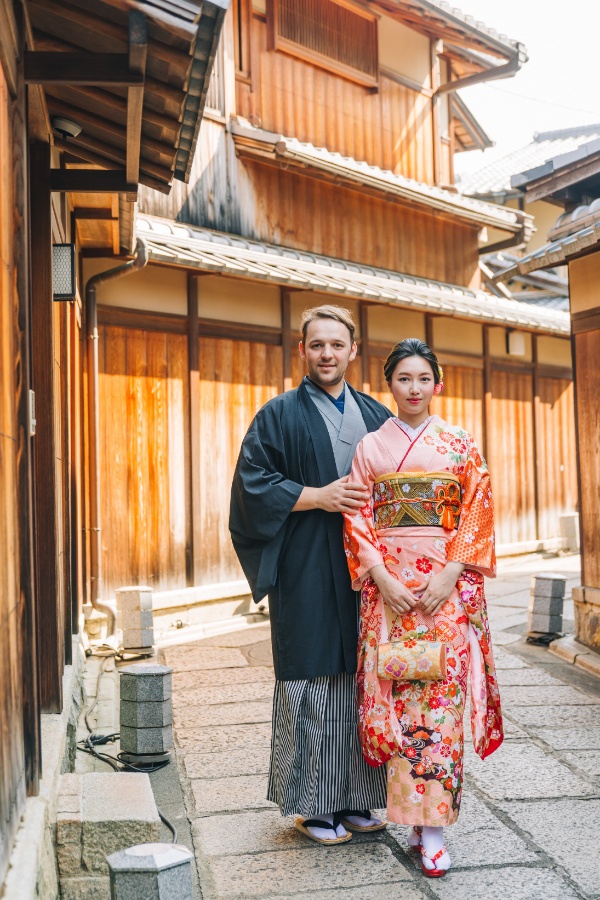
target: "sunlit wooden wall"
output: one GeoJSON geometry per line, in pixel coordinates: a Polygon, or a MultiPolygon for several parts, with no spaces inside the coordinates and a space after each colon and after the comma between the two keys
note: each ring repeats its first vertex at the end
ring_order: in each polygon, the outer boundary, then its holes
{"type": "MultiPolygon", "coordinates": [[[[164,590],[238,580],[242,575],[230,542],[228,527],[230,485],[241,441],[256,411],[287,384],[297,386],[306,370],[297,350],[297,336],[289,333],[289,354],[282,355],[282,331],[266,327],[263,341],[256,326],[202,319],[205,331],[199,338],[197,408],[190,408],[187,317],[153,313],[146,327],[142,312],[100,309],[100,353],[102,528],[104,594],[126,584],[139,581],[164,590]],[[194,507],[192,483],[198,484],[198,501],[194,507]],[[197,441],[192,441],[191,422],[195,422],[197,441]]],[[[572,382],[565,370],[468,353],[455,353],[439,351],[444,367],[444,392],[433,400],[431,411],[471,433],[488,459],[494,493],[498,544],[512,545],[560,536],[559,516],[576,508],[576,481],[572,382]]],[[[392,346],[373,340],[360,343],[358,356],[348,369],[348,382],[395,409],[383,375],[383,362],[392,346]]],[[[355,306],[358,320],[368,329],[369,311],[355,306]]],[[[392,330],[402,336],[400,322],[395,319],[392,330]]],[[[243,311],[243,281],[238,284],[243,311]]],[[[311,305],[311,294],[306,294],[305,306],[311,305]]]]}
{"type": "Polygon", "coordinates": [[[252,84],[238,80],[236,97],[238,114],[259,119],[264,129],[337,151],[344,155],[396,172],[426,183],[433,183],[433,143],[432,106],[431,99],[381,74],[378,92],[371,92],[359,85],[283,53],[272,52],[267,49],[267,23],[255,15],[252,20],[252,84]]]}

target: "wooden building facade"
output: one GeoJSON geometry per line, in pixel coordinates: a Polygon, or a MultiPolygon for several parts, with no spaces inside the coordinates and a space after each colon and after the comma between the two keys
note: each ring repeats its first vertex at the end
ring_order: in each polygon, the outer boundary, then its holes
{"type": "MultiPolygon", "coordinates": [[[[559,516],[575,510],[574,450],[567,437],[573,421],[573,395],[568,315],[492,296],[480,290],[479,251],[499,244],[522,243],[532,232],[528,214],[461,196],[453,189],[452,156],[486,140],[454,88],[519,67],[525,57],[522,47],[438,4],[325,0],[314,3],[320,28],[314,31],[304,4],[238,0],[226,21],[188,186],[176,184],[168,197],[141,189],[135,233],[147,243],[149,267],[99,291],[103,596],[108,599],[120,584],[140,581],[167,592],[201,587],[220,595],[242,579],[227,528],[230,482],[241,440],[256,410],[271,397],[298,384],[304,371],[296,349],[301,310],[328,301],[351,308],[358,325],[359,355],[348,372],[351,383],[391,403],[382,374],[382,361],[397,340],[411,335],[429,340],[444,364],[446,388],[435,410],[471,430],[482,444],[492,469],[498,514],[498,540],[504,552],[560,546],[559,516]],[[332,34],[339,16],[348,25],[349,45],[335,50],[332,34]]],[[[112,262],[83,257],[83,281],[112,262]]]]}
{"type": "Polygon", "coordinates": [[[64,688],[75,669],[83,606],[90,598],[90,407],[84,370],[96,337],[87,326],[83,287],[77,278],[81,249],[126,256],[134,250],[133,210],[140,182],[167,193],[173,177],[188,178],[212,64],[227,3],[87,2],[52,3],[45,0],[0,0],[0,894],[6,898],[58,897],[58,888],[51,847],[53,795],[63,758],[47,751],[46,739],[65,743],[71,696],[64,688]],[[26,845],[8,870],[15,836],[23,817],[30,816],[26,845]],[[54,725],[44,731],[41,717],[50,714],[54,725]],[[44,859],[50,871],[38,875],[44,859]]]}
{"type": "Polygon", "coordinates": [[[596,137],[568,154],[558,155],[539,166],[516,176],[512,181],[524,194],[527,203],[545,200],[554,204],[557,212],[563,210],[549,233],[549,243],[496,276],[502,280],[518,275],[525,276],[559,265],[568,265],[575,386],[575,412],[576,428],[569,437],[577,451],[575,469],[578,481],[582,567],[582,586],[573,590],[575,605],[575,628],[577,640],[595,650],[600,650],[600,524],[598,514],[598,499],[600,495],[600,398],[598,394],[598,361],[600,357],[600,301],[598,289],[600,274],[600,139],[596,137]]]}

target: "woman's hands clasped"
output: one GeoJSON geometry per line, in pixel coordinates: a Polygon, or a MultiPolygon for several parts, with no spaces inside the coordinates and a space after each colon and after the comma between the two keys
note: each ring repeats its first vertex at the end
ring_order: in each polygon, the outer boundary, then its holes
{"type": "Polygon", "coordinates": [[[377,585],[384,601],[396,614],[408,613],[419,606],[426,615],[435,615],[443,606],[449,598],[464,568],[463,564],[459,562],[448,562],[442,570],[430,578],[425,589],[415,594],[407,588],[396,578],[391,574],[383,564],[373,567],[369,573],[377,585]]]}

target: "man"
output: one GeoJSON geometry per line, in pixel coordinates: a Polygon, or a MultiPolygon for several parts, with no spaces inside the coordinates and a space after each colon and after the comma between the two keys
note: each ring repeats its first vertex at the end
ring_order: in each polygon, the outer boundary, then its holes
{"type": "Polygon", "coordinates": [[[343,544],[343,512],[356,511],[369,499],[363,487],[347,481],[356,446],[368,431],[377,430],[392,413],[376,401],[345,383],[344,372],[357,353],[351,314],[338,306],[323,306],[304,311],[299,351],[309,372],[299,387],[271,400],[258,412],[244,440],[233,480],[230,522],[232,541],[256,602],[269,595],[276,683],[273,712],[273,729],[268,798],[279,805],[283,815],[300,814],[295,826],[308,837],[321,843],[339,843],[352,838],[346,830],[377,830],[386,826],[368,811],[386,805],[385,770],[370,768],[363,760],[358,736],[355,685],[358,615],[357,595],[352,591],[343,544]]]}

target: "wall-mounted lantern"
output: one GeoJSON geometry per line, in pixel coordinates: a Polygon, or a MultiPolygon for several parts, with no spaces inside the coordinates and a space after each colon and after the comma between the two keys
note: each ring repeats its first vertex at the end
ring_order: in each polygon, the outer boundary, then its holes
{"type": "Polygon", "coordinates": [[[52,250],[53,252],[52,259],[53,267],[52,271],[53,277],[53,300],[58,301],[73,300],[76,298],[75,255],[75,244],[71,243],[53,244],[52,250]]]}

